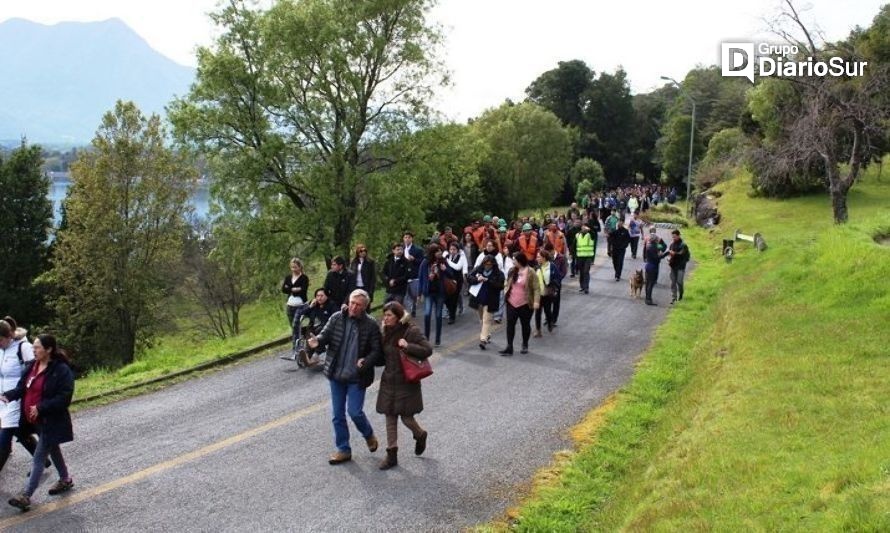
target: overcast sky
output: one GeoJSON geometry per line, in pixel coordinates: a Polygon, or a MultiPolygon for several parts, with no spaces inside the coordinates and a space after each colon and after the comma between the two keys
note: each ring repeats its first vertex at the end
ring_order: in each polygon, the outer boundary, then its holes
{"type": "MultiPolygon", "coordinates": [[[[627,72],[634,92],[648,92],[661,84],[660,75],[680,79],[695,65],[719,64],[720,42],[764,39],[766,24],[762,19],[776,15],[779,0],[677,0],[670,2],[651,0],[546,0],[441,0],[432,17],[443,26],[447,39],[444,59],[452,74],[453,87],[440,93],[435,105],[447,116],[461,121],[509,99],[522,100],[525,88],[541,73],[555,67],[560,60],[582,59],[595,71],[612,71],[621,64],[627,72]]],[[[156,49],[179,63],[194,66],[195,47],[212,42],[213,29],[205,13],[214,10],[218,0],[0,0],[0,21],[16,16],[48,24],[69,20],[92,21],[120,17],[156,49]]],[[[815,21],[829,40],[844,38],[855,25],[868,26],[885,0],[816,0],[798,1],[806,20],[815,21]]]]}

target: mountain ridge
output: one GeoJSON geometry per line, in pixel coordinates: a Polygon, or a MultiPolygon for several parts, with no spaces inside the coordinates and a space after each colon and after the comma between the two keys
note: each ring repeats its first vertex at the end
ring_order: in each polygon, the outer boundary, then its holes
{"type": "Polygon", "coordinates": [[[163,114],[165,105],[175,96],[185,94],[194,79],[195,70],[177,63],[156,51],[144,39],[117,17],[95,22],[63,22],[47,25],[20,18],[12,18],[0,23],[0,49],[8,52],[0,56],[0,143],[18,143],[23,136],[31,142],[45,144],[87,144],[92,139],[104,113],[113,108],[117,99],[133,100],[146,115],[153,113],[163,114]]]}

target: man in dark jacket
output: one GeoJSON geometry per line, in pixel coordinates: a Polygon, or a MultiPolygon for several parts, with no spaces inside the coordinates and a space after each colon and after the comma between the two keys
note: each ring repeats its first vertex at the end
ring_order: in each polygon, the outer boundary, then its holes
{"type": "Polygon", "coordinates": [[[412,317],[416,317],[416,305],[419,294],[420,284],[419,276],[420,266],[424,257],[424,249],[414,244],[414,237],[413,233],[406,231],[403,236],[403,241],[404,257],[408,264],[408,279],[406,295],[404,305],[405,309],[410,312],[412,317]]]}
{"type": "Polygon", "coordinates": [[[393,301],[404,302],[407,289],[410,266],[404,256],[404,245],[400,242],[392,245],[392,253],[388,256],[383,268],[383,278],[387,293],[386,302],[393,301]]]}
{"type": "Polygon", "coordinates": [[[643,257],[645,264],[645,304],[652,306],[657,305],[652,298],[652,293],[658,277],[660,262],[663,256],[664,244],[661,239],[655,232],[655,228],[653,227],[644,247],[643,253],[643,257]]]}
{"type": "Polygon", "coordinates": [[[672,231],[672,241],[665,253],[668,257],[668,264],[671,270],[670,272],[671,288],[672,297],[671,304],[683,299],[685,269],[690,257],[690,253],[688,247],[680,236],[680,231],[676,229],[672,231]]]}
{"type": "Polygon", "coordinates": [[[331,394],[336,451],[328,460],[333,465],[351,461],[351,448],[349,442],[349,430],[346,419],[347,412],[358,430],[366,440],[369,451],[374,452],[378,446],[378,441],[363,410],[366,388],[374,382],[374,366],[382,360],[380,328],[374,319],[365,312],[369,302],[368,294],[360,289],[352,292],[349,298],[347,310],[334,313],[320,334],[309,339],[308,346],[314,350],[328,348],[323,374],[329,379],[331,394]]]}
{"type": "Polygon", "coordinates": [[[615,276],[615,282],[620,281],[627,248],[630,243],[630,235],[628,230],[624,225],[623,220],[616,220],[616,228],[609,234],[610,246],[612,253],[612,259],[615,276]]]}
{"type": "Polygon", "coordinates": [[[581,231],[582,222],[581,222],[580,218],[575,218],[571,227],[566,230],[566,239],[571,256],[570,267],[570,277],[573,278],[576,276],[577,264],[577,236],[581,231]]]}
{"type": "Polygon", "coordinates": [[[345,303],[348,292],[350,280],[349,274],[345,267],[347,263],[342,257],[338,256],[333,258],[331,268],[327,274],[323,287],[327,292],[332,303],[339,308],[345,303]]]}

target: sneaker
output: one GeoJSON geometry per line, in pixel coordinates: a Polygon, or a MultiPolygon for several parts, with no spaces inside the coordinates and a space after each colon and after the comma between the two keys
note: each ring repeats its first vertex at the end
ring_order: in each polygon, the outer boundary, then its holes
{"type": "Polygon", "coordinates": [[[59,479],[48,491],[48,495],[57,495],[68,491],[72,489],[74,485],[73,480],[63,480],[59,479]]]}
{"type": "Polygon", "coordinates": [[[21,494],[8,500],[8,504],[14,507],[18,508],[23,511],[28,511],[30,507],[30,499],[27,495],[21,494]]]}
{"type": "Polygon", "coordinates": [[[533,336],[533,337],[537,338],[541,338],[542,337],[542,333],[541,330],[536,330],[533,336]]]}
{"type": "Polygon", "coordinates": [[[338,451],[330,456],[328,461],[330,465],[334,465],[343,463],[347,462],[351,460],[351,453],[347,452],[342,452],[338,451]]]}
{"type": "Polygon", "coordinates": [[[377,439],[376,436],[372,435],[370,437],[365,438],[369,451],[373,453],[374,452],[378,449],[379,444],[377,439]]]}

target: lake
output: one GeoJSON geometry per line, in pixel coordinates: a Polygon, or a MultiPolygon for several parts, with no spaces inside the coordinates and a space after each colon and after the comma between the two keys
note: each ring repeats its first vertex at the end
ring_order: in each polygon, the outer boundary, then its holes
{"type": "MultiPolygon", "coordinates": [[[[64,200],[67,195],[71,182],[66,173],[53,172],[49,173],[51,181],[50,187],[49,196],[53,203],[54,223],[57,226],[61,219],[61,214],[60,209],[62,200],[64,200]]],[[[202,182],[190,199],[190,203],[194,209],[196,215],[201,218],[207,218],[209,211],[209,198],[210,200],[209,186],[206,182],[202,182]]]]}

